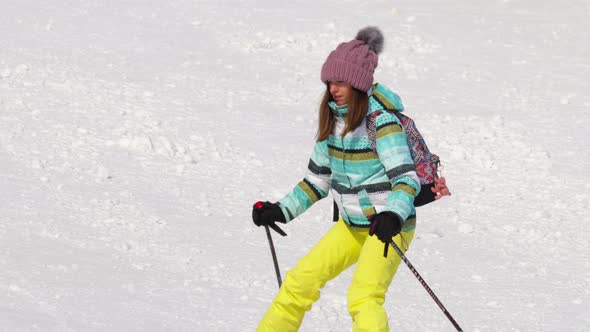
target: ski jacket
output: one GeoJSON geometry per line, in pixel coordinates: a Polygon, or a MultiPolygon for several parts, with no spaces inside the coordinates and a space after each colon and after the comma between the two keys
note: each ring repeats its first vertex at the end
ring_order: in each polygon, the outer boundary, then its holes
{"type": "Polygon", "coordinates": [[[330,191],[346,224],[357,227],[370,227],[370,222],[368,218],[374,214],[384,211],[396,212],[405,221],[403,229],[406,231],[415,228],[415,208],[413,202],[420,189],[420,182],[415,171],[415,166],[408,147],[406,135],[397,117],[389,112],[381,112],[376,119],[376,154],[373,150],[367,129],[367,118],[374,112],[385,109],[395,109],[403,112],[403,105],[398,95],[381,85],[375,83],[369,93],[369,107],[367,116],[357,128],[342,137],[347,110],[347,106],[338,106],[332,101],[329,106],[336,116],[334,129],[327,139],[315,143],[304,179],[296,185],[294,189],[278,202],[287,221],[294,219],[318,201],[325,198],[330,191]]]}

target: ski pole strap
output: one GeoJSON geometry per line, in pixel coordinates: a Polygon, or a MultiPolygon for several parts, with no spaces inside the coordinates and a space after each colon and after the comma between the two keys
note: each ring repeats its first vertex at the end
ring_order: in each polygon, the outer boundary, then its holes
{"type": "Polygon", "coordinates": [[[339,220],[339,211],[338,206],[335,200],[333,203],[333,221],[336,222],[339,220]]]}
{"type": "Polygon", "coordinates": [[[281,287],[282,283],[281,275],[280,272],[277,258],[269,227],[268,225],[265,225],[266,234],[268,239],[272,256],[275,270],[277,278],[279,288],[281,287]]]}
{"type": "MultiPolygon", "coordinates": [[[[287,234],[275,223],[271,223],[269,226],[271,228],[276,232],[281,235],[283,236],[287,236],[287,234]]],[[[268,226],[266,227],[268,228],[268,226]]]]}
{"type": "Polygon", "coordinates": [[[457,331],[462,332],[462,329],[437,297],[432,290],[420,275],[404,254],[396,244],[392,241],[390,243],[401,258],[408,267],[416,277],[424,288],[425,288],[427,292],[443,312],[453,325],[457,331]]]}

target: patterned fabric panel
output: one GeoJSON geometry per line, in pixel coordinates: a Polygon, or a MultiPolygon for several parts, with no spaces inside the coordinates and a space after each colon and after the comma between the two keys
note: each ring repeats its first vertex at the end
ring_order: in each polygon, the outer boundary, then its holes
{"type": "MultiPolygon", "coordinates": [[[[279,201],[288,222],[293,219],[331,192],[343,218],[351,226],[368,227],[370,223],[367,217],[382,211],[392,211],[409,221],[415,214],[413,199],[420,189],[419,180],[408,148],[406,136],[398,119],[388,112],[381,112],[375,119],[375,150],[371,145],[371,140],[368,136],[367,123],[363,123],[344,137],[340,135],[344,127],[344,118],[347,112],[347,107],[331,105],[333,112],[337,115],[334,132],[327,140],[316,143],[308,165],[308,171],[304,179],[292,191],[279,201]]],[[[379,94],[380,99],[370,97],[369,113],[391,107],[403,111],[401,100],[394,93],[379,85],[374,87],[373,92],[379,94]]],[[[414,226],[404,224],[405,228],[414,226]]]]}

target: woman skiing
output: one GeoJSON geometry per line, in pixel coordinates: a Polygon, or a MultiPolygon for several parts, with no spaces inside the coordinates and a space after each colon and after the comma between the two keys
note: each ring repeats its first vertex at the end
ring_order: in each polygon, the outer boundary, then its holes
{"type": "Polygon", "coordinates": [[[331,192],[341,216],[339,220],[307,255],[300,259],[296,266],[286,274],[284,282],[258,327],[258,331],[297,331],[305,314],[319,297],[321,287],[356,262],[356,267],[348,292],[348,310],[351,316],[354,331],[389,331],[387,315],[383,307],[386,293],[401,260],[397,254],[383,255],[385,245],[393,241],[405,252],[412,240],[416,223],[414,200],[421,188],[403,129],[398,118],[390,112],[379,112],[386,108],[404,110],[399,97],[382,85],[373,84],[373,74],[378,62],[378,55],[383,49],[383,35],[376,27],[368,27],[359,31],[355,39],[340,44],[328,56],[321,69],[321,79],[327,87],[319,109],[319,125],[317,137],[305,177],[292,191],[276,203],[265,202],[254,204],[253,221],[258,226],[289,222],[305,211],[317,201],[324,198],[331,192]],[[367,127],[367,118],[377,111],[375,122],[374,138],[367,127]]]}

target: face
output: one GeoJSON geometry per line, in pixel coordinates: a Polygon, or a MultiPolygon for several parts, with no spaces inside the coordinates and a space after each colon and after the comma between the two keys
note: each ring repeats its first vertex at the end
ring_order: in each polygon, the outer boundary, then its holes
{"type": "Polygon", "coordinates": [[[329,82],[329,90],[335,102],[339,106],[341,106],[349,103],[350,99],[352,95],[352,90],[353,90],[352,86],[348,83],[340,81],[336,81],[332,82],[329,82]]]}

